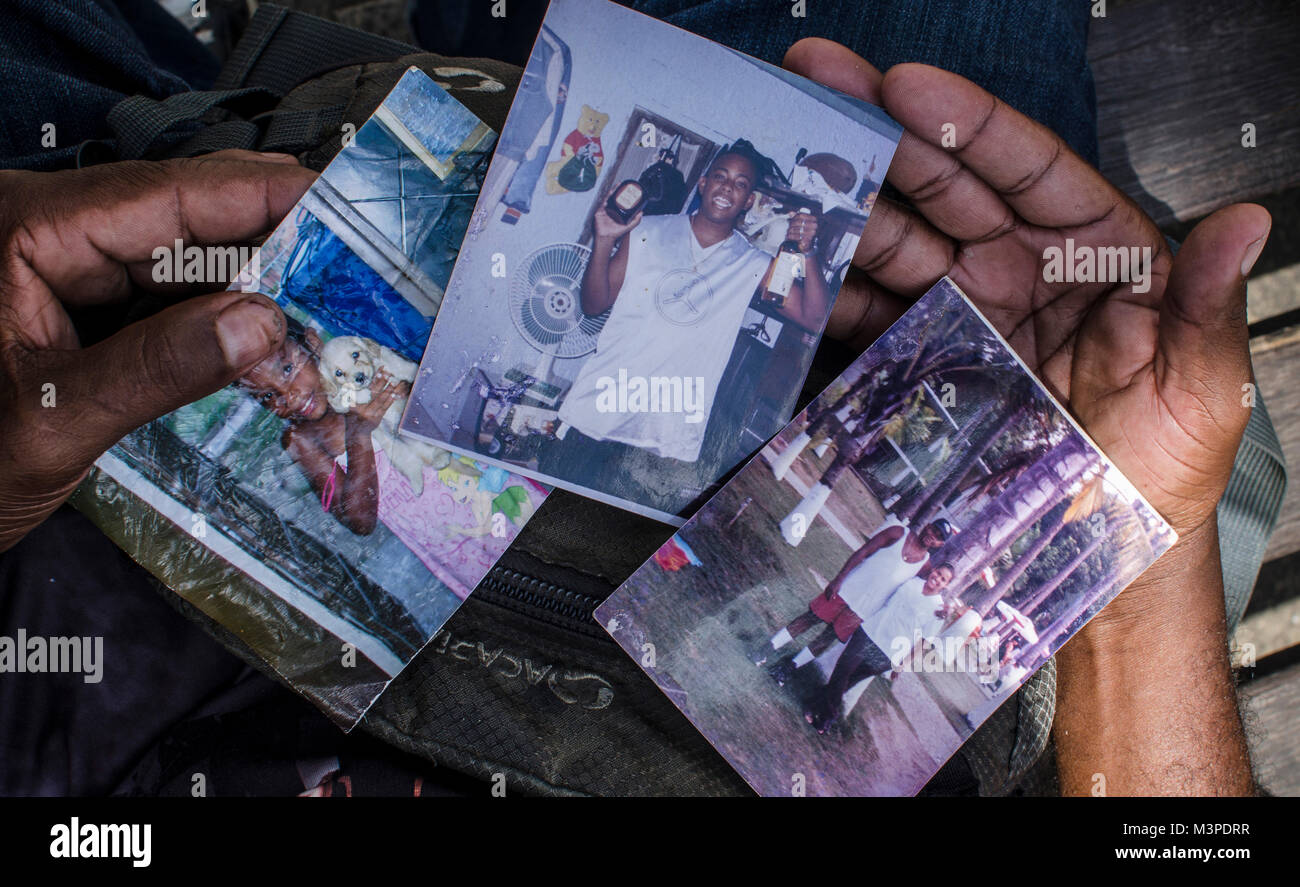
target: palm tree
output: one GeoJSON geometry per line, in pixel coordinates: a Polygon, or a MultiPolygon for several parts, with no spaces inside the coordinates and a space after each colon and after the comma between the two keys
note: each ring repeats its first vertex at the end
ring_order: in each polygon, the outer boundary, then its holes
{"type": "Polygon", "coordinates": [[[1053,642],[1064,633],[1078,619],[1082,616],[1102,597],[1106,595],[1116,587],[1122,568],[1118,565],[1114,565],[1096,582],[1084,592],[1078,595],[1059,617],[1052,622],[1047,628],[1039,632],[1039,640],[1025,649],[1020,655],[1019,662],[1025,668],[1033,669],[1050,657],[1059,644],[1054,647],[1053,642]]]}
{"type": "Polygon", "coordinates": [[[998,420],[984,425],[985,420],[995,407],[991,403],[984,406],[979,412],[959,433],[944,463],[944,470],[933,482],[929,491],[915,496],[906,508],[899,512],[900,518],[909,523],[927,524],[951,496],[961,482],[997,439],[1020,420],[1026,411],[1026,407],[1011,411],[998,420]]]}
{"type": "Polygon", "coordinates": [[[1015,603],[1016,608],[1031,618],[1037,608],[1065,582],[1102,544],[1106,538],[1105,534],[1096,532],[1084,547],[1064,566],[1046,582],[1036,589],[1032,595],[1022,603],[1015,603]]]}
{"type": "Polygon", "coordinates": [[[999,578],[998,582],[973,605],[982,616],[987,615],[1011,590],[1017,580],[1055,539],[1062,529],[1071,523],[1088,518],[1104,505],[1103,474],[1099,472],[1085,482],[1066,508],[1058,516],[1046,518],[1039,527],[1039,534],[1034,541],[999,578]]]}
{"type": "Polygon", "coordinates": [[[993,387],[1009,388],[1023,373],[1006,350],[977,319],[962,311],[928,317],[909,356],[884,361],[852,386],[841,402],[857,396],[860,407],[841,423],[835,438],[836,458],[796,506],[780,523],[783,536],[790,545],[798,545],[843,472],[868,457],[891,427],[898,428],[896,417],[907,409],[927,382],[933,387],[971,374],[993,387]],[[978,330],[970,326],[972,322],[980,323],[978,330]]]}
{"type": "Polygon", "coordinates": [[[977,518],[953,537],[932,558],[933,562],[947,561],[953,565],[955,573],[950,588],[964,588],[981,572],[1003,554],[1012,543],[1062,501],[1068,489],[1096,463],[1098,455],[1077,432],[1071,431],[1027,468],[995,499],[983,508],[977,518]]]}

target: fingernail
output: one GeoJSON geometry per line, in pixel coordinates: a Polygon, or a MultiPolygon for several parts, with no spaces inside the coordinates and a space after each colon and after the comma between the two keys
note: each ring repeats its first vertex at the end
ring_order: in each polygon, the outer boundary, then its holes
{"type": "Polygon", "coordinates": [[[219,343],[229,367],[233,369],[241,369],[263,358],[279,338],[281,319],[279,311],[260,298],[251,298],[239,301],[223,310],[216,319],[216,329],[219,343]]]}
{"type": "Polygon", "coordinates": [[[1258,259],[1261,253],[1267,238],[1267,233],[1254,241],[1247,247],[1241,265],[1241,275],[1243,278],[1248,276],[1251,270],[1258,259]]]}

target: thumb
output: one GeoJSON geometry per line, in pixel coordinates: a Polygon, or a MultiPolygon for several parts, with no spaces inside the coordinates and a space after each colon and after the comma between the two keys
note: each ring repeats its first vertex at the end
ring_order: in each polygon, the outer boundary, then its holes
{"type": "Polygon", "coordinates": [[[1164,381],[1185,392],[1205,392],[1208,386],[1215,395],[1239,398],[1241,385],[1250,381],[1249,337],[1246,316],[1246,278],[1265,245],[1272,221],[1265,208],[1251,204],[1236,204],[1217,211],[1192,229],[1173,263],[1159,317],[1160,354],[1163,360],[1164,381]]]}
{"type": "Polygon", "coordinates": [[[1204,488],[1201,493],[1217,502],[1226,484],[1250,414],[1252,376],[1246,315],[1246,279],[1267,238],[1271,218],[1260,206],[1234,205],[1216,212],[1193,229],[1173,263],[1160,307],[1154,375],[1159,400],[1181,434],[1168,445],[1194,443],[1198,468],[1194,482],[1204,488]]]}
{"type": "Polygon", "coordinates": [[[59,408],[51,418],[55,424],[69,423],[68,434],[59,437],[73,444],[77,452],[61,454],[69,467],[82,469],[129,431],[224,387],[274,352],[283,340],[285,324],[281,310],[265,295],[227,292],[190,299],[134,324],[98,344],[82,350],[47,353],[54,361],[45,377],[55,383],[59,408]]]}

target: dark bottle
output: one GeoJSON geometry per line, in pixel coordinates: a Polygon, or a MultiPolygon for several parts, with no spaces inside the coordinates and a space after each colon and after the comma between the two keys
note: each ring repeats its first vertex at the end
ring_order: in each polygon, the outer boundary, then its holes
{"type": "MultiPolygon", "coordinates": [[[[807,267],[798,243],[792,239],[787,239],[772,258],[772,263],[766,268],[758,299],[776,308],[784,307],[795,281],[802,280],[807,267]]],[[[806,207],[800,207],[800,213],[810,212],[806,207]]]]}
{"type": "Polygon", "coordinates": [[[630,222],[643,207],[647,199],[646,190],[637,180],[629,179],[624,181],[612,191],[605,205],[607,213],[616,221],[624,225],[630,222]]]}
{"type": "MultiPolygon", "coordinates": [[[[773,258],[762,281],[759,300],[778,308],[783,307],[796,280],[803,279],[805,272],[805,260],[797,241],[788,238],[780,246],[779,250],[773,258]]],[[[809,211],[805,208],[800,208],[801,214],[809,211]]]]}
{"type": "Polygon", "coordinates": [[[777,254],[773,257],[762,283],[761,300],[776,307],[783,307],[795,281],[803,277],[804,258],[798,249],[798,244],[791,240],[783,242],[777,254]]]}

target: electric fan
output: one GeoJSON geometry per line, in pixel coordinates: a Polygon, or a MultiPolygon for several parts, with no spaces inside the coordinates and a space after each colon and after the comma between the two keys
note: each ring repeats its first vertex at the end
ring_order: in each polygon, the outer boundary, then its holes
{"type": "Polygon", "coordinates": [[[518,331],[525,341],[541,353],[537,366],[530,372],[518,367],[509,375],[522,384],[530,376],[529,396],[551,407],[557,404],[563,392],[550,379],[554,360],[583,357],[594,350],[608,312],[590,318],[581,311],[580,291],[582,278],[590,253],[590,248],[576,243],[557,243],[541,247],[527,256],[517,269],[510,283],[509,296],[510,314],[518,331]]]}

